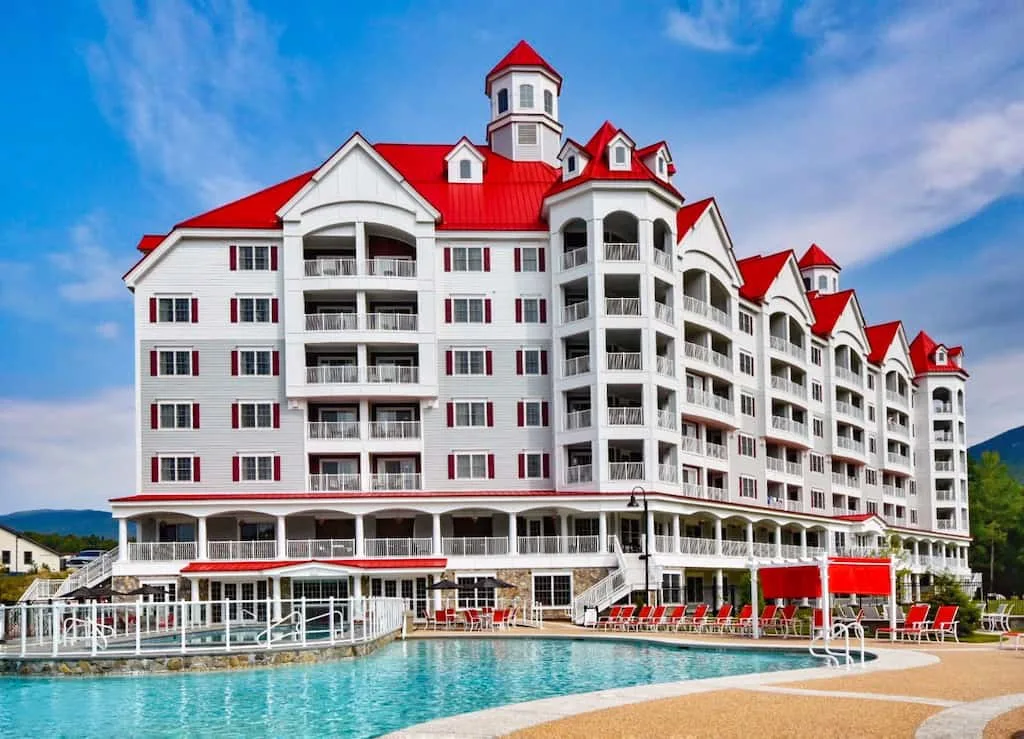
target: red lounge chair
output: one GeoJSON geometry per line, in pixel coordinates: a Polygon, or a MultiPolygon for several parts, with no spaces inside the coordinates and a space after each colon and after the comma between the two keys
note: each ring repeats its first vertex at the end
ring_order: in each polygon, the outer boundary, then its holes
{"type": "Polygon", "coordinates": [[[930,607],[926,604],[915,604],[908,610],[903,627],[898,627],[894,630],[887,626],[876,630],[876,638],[880,638],[884,634],[894,633],[897,639],[904,638],[908,639],[915,638],[920,641],[923,635],[924,630],[928,623],[927,618],[930,607]]]}
{"type": "Polygon", "coordinates": [[[741,607],[739,615],[729,621],[729,623],[722,627],[731,631],[734,633],[749,631],[752,631],[752,624],[754,616],[752,604],[746,604],[741,607]]]}
{"type": "Polygon", "coordinates": [[[958,606],[952,605],[943,605],[938,608],[935,618],[931,625],[922,629],[922,633],[926,638],[930,639],[932,635],[936,636],[938,640],[944,642],[946,636],[950,634],[958,644],[957,628],[958,624],[957,616],[958,614],[958,606]]]}
{"type": "Polygon", "coordinates": [[[999,649],[1003,649],[1004,642],[1013,647],[1011,648],[1015,651],[1019,650],[1024,644],[1024,632],[1018,631],[1005,631],[1000,634],[999,649]]]}
{"type": "Polygon", "coordinates": [[[724,628],[729,626],[732,620],[732,615],[733,606],[730,604],[723,604],[719,609],[715,616],[709,620],[705,618],[705,623],[701,626],[700,631],[716,631],[720,634],[724,628]]]}
{"type": "Polygon", "coordinates": [[[670,613],[666,617],[661,624],[667,629],[674,628],[678,630],[679,625],[684,618],[686,607],[682,605],[674,607],[670,613]]]}
{"type": "Polygon", "coordinates": [[[781,613],[778,617],[778,621],[783,631],[783,635],[786,637],[797,634],[799,625],[796,618],[798,608],[797,605],[791,604],[781,608],[781,613]]]}
{"type": "Polygon", "coordinates": [[[778,606],[774,605],[766,605],[758,619],[758,628],[763,632],[767,632],[768,628],[777,631],[777,616],[780,610],[778,606]]]}
{"type": "Polygon", "coordinates": [[[667,607],[663,605],[661,605],[654,608],[647,618],[641,617],[638,623],[638,628],[645,628],[651,630],[656,630],[664,618],[667,607]]]}
{"type": "Polygon", "coordinates": [[[632,605],[626,605],[628,606],[623,606],[616,621],[612,623],[611,628],[623,629],[623,630],[627,629],[630,622],[631,622],[636,611],[636,607],[632,605]]]}
{"type": "Polygon", "coordinates": [[[609,628],[617,622],[623,608],[623,606],[612,606],[608,614],[599,618],[595,628],[609,628]]]}
{"type": "Polygon", "coordinates": [[[707,615],[710,608],[708,604],[701,603],[697,605],[696,609],[692,615],[688,617],[684,616],[677,626],[677,630],[685,630],[696,631],[703,627],[709,617],[707,615]]]}
{"type": "Polygon", "coordinates": [[[648,620],[653,610],[652,606],[646,605],[641,607],[637,615],[628,619],[624,626],[627,629],[633,628],[634,629],[639,630],[640,626],[648,620]]]}

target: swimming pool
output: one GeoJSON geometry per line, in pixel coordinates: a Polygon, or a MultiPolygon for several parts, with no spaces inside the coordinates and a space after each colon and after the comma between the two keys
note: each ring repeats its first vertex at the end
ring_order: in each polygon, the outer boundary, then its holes
{"type": "Polygon", "coordinates": [[[114,735],[176,736],[309,736],[372,737],[428,720],[516,702],[616,687],[820,666],[808,653],[700,648],[592,639],[487,638],[395,641],[369,657],[323,664],[238,672],[140,677],[82,678],[7,678],[0,681],[0,734],[14,736],[65,735],[79,737],[108,737],[114,735]]]}

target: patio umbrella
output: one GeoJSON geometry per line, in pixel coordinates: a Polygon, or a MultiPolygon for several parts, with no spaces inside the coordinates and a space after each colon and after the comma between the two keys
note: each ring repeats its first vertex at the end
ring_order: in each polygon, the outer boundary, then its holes
{"type": "Polygon", "coordinates": [[[427,590],[452,590],[463,589],[465,586],[451,580],[443,579],[427,586],[427,590]]]}
{"type": "Polygon", "coordinates": [[[122,594],[129,596],[160,596],[165,595],[165,589],[161,587],[146,584],[122,594]]]}
{"type": "Polygon", "coordinates": [[[473,583],[473,587],[481,589],[492,588],[504,589],[509,588],[518,588],[515,585],[494,577],[484,577],[473,583]]]}
{"type": "Polygon", "coordinates": [[[114,596],[120,596],[125,594],[115,590],[109,585],[103,585],[88,589],[89,595],[88,597],[95,599],[108,599],[114,596]]]}
{"type": "Polygon", "coordinates": [[[79,587],[61,596],[62,599],[75,600],[85,600],[93,597],[91,588],[83,587],[79,587]]]}

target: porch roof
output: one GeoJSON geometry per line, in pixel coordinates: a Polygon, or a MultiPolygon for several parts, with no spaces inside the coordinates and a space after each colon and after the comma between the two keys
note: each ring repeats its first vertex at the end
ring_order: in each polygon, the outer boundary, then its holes
{"type": "Polygon", "coordinates": [[[295,567],[301,565],[316,564],[370,570],[444,570],[447,564],[447,558],[400,558],[378,559],[311,559],[192,562],[181,570],[181,574],[246,572],[260,572],[295,567]]]}

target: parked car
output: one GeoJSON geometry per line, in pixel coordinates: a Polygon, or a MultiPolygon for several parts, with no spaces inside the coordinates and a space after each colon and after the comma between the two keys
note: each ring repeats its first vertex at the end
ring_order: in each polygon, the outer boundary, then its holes
{"type": "Polygon", "coordinates": [[[69,570],[77,569],[87,565],[104,554],[106,550],[94,549],[87,549],[81,551],[77,554],[66,561],[65,567],[69,570]]]}

